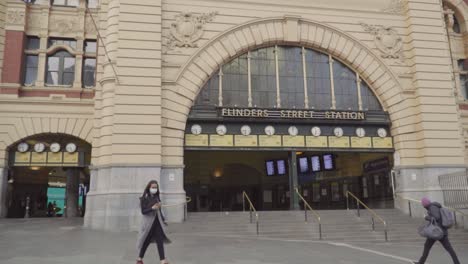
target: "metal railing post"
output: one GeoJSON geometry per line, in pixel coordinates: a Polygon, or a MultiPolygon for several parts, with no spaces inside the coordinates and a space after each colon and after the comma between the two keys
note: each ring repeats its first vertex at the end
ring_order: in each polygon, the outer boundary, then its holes
{"type": "Polygon", "coordinates": [[[187,219],[187,203],[184,203],[184,223],[187,219]]]}
{"type": "Polygon", "coordinates": [[[305,222],[308,222],[308,218],[306,206],[304,210],[305,216],[305,222]]]}
{"type": "Polygon", "coordinates": [[[454,211],[454,216],[455,228],[458,229],[458,225],[456,211],[454,211]]]}
{"type": "Polygon", "coordinates": [[[375,221],[373,216],[372,219],[372,230],[375,231],[375,221]]]}
{"type": "Polygon", "coordinates": [[[243,195],[242,205],[243,207],[243,212],[245,212],[245,196],[243,195]]]}
{"type": "Polygon", "coordinates": [[[322,240],[322,226],[320,221],[319,224],[319,239],[322,240]]]}
{"type": "Polygon", "coordinates": [[[252,211],[250,208],[249,212],[250,216],[250,223],[254,222],[253,221],[252,216],[252,211]]]}
{"type": "Polygon", "coordinates": [[[412,216],[412,212],[411,201],[408,201],[409,215],[411,218],[412,216]]]}
{"type": "Polygon", "coordinates": [[[388,242],[388,231],[386,222],[384,222],[384,227],[385,241],[388,242]]]}
{"type": "Polygon", "coordinates": [[[259,226],[258,213],[256,213],[256,231],[257,237],[259,234],[259,226]]]}
{"type": "Polygon", "coordinates": [[[346,202],[347,210],[349,210],[349,195],[347,191],[346,196],[346,202]]]}
{"type": "Polygon", "coordinates": [[[360,201],[356,200],[357,210],[358,217],[360,217],[360,207],[359,202],[360,201]]]}

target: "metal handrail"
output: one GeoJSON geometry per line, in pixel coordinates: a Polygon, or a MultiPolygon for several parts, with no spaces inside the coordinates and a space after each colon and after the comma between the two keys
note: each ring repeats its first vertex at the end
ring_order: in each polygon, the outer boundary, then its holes
{"type": "MultiPolygon", "coordinates": [[[[445,208],[449,210],[454,212],[455,227],[458,227],[457,214],[458,212],[462,217],[462,221],[464,226],[464,221],[465,217],[468,217],[468,215],[464,213],[458,209],[445,206],[442,206],[445,208]]],[[[395,193],[395,197],[401,198],[402,199],[408,201],[409,216],[411,217],[413,216],[412,211],[411,202],[414,202],[419,204],[422,202],[420,201],[415,199],[404,197],[397,193],[395,193]]]]}
{"type": "Polygon", "coordinates": [[[187,204],[191,202],[192,200],[192,198],[188,196],[186,196],[186,201],[184,202],[172,204],[166,205],[164,204],[160,206],[164,208],[179,206],[182,205],[184,205],[184,221],[188,220],[187,219],[187,204]]]}
{"type": "Polygon", "coordinates": [[[349,196],[350,196],[356,200],[357,209],[358,217],[360,217],[360,204],[372,214],[372,230],[375,231],[375,218],[377,218],[382,223],[384,227],[385,241],[388,241],[388,229],[387,222],[373,210],[371,209],[355,195],[352,192],[348,191],[346,192],[347,202],[347,210],[349,210],[349,196]]]}
{"type": "Polygon", "coordinates": [[[250,219],[250,223],[253,223],[253,213],[255,213],[256,232],[257,236],[259,235],[259,217],[258,213],[250,199],[248,195],[244,190],[242,194],[243,198],[243,210],[245,213],[245,200],[247,200],[249,204],[249,211],[250,219]]]}
{"type": "Polygon", "coordinates": [[[300,193],[298,188],[295,188],[295,191],[299,198],[303,201],[304,205],[305,221],[306,222],[308,222],[308,218],[307,209],[309,209],[314,215],[318,222],[319,228],[319,239],[322,240],[322,231],[321,218],[320,216],[310,205],[300,193]]]}

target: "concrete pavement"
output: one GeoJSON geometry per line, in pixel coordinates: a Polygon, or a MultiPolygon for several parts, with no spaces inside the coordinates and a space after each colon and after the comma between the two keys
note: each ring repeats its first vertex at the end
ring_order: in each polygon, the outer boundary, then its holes
{"type": "MultiPolygon", "coordinates": [[[[345,244],[338,241],[324,241],[288,240],[259,238],[211,236],[200,234],[185,234],[174,230],[176,225],[171,227],[170,236],[174,243],[167,246],[166,250],[170,261],[174,264],[200,264],[204,263],[215,264],[261,264],[265,263],[274,264],[284,263],[297,264],[309,263],[332,264],[391,264],[406,263],[418,257],[422,249],[422,245],[411,243],[402,244],[386,243],[373,243],[345,244]]],[[[2,219],[0,223],[0,264],[76,264],[89,263],[112,264],[125,264],[134,263],[136,255],[135,244],[136,232],[117,233],[88,230],[81,228],[82,219],[2,219]]],[[[428,263],[433,264],[451,263],[449,258],[440,245],[436,245],[431,253],[428,263]]],[[[151,246],[145,259],[145,264],[158,263],[157,259],[156,246],[151,246]]],[[[467,245],[454,245],[462,263],[468,263],[468,253],[465,249],[467,245]]]]}

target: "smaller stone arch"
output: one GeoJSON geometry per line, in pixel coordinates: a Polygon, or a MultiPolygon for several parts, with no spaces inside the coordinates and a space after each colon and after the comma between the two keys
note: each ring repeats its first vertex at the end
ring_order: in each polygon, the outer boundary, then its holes
{"type": "Polygon", "coordinates": [[[443,0],[443,4],[445,5],[454,11],[457,19],[460,24],[461,30],[463,32],[468,32],[468,3],[465,1],[447,0],[443,0]]]}

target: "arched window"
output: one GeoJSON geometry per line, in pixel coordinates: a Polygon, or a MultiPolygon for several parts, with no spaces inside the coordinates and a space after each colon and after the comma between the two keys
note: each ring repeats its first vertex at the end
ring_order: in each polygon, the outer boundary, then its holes
{"type": "Polygon", "coordinates": [[[382,107],[370,88],[360,77],[357,73],[338,60],[327,54],[303,47],[289,46],[273,46],[250,51],[223,65],[218,73],[211,77],[201,90],[199,95],[195,102],[195,107],[201,108],[229,107],[277,108],[290,109],[310,109],[325,110],[334,109],[339,110],[382,111],[382,107]]]}
{"type": "Polygon", "coordinates": [[[74,81],[75,71],[75,58],[71,54],[66,51],[61,50],[52,55],[48,57],[47,64],[47,74],[46,83],[49,85],[72,85],[74,81]]]}

